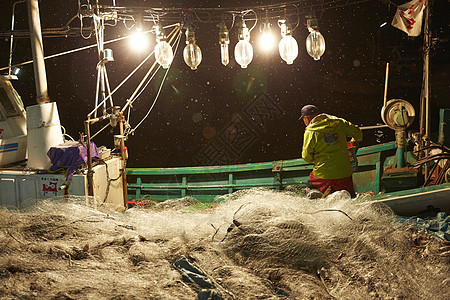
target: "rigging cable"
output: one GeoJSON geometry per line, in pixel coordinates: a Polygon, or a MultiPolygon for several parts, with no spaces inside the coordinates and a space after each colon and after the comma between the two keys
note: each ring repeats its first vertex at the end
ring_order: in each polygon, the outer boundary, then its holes
{"type": "MultiPolygon", "coordinates": [[[[143,87],[135,96],[130,102],[130,105],[128,106],[127,119],[127,124],[129,124],[131,119],[131,111],[132,105],[138,98],[146,88],[151,81],[152,81],[154,77],[157,73],[161,67],[161,65],[159,65],[156,70],[153,74],[148,80],[143,87]]],[[[155,62],[156,64],[156,61],[155,62]]]]}
{"type": "MultiPolygon", "coordinates": [[[[128,136],[127,135],[134,132],[144,121],[148,116],[154,107],[158,99],[160,94],[166,78],[169,70],[170,70],[170,66],[165,73],[160,86],[153,102],[146,114],[138,124],[126,134],[124,135],[128,136]]],[[[178,48],[181,38],[182,33],[180,29],[179,31],[176,42],[175,54],[177,52],[178,48]]]]}
{"type": "MultiPolygon", "coordinates": [[[[153,55],[154,51],[154,50],[134,69],[125,79],[124,77],[123,81],[111,92],[111,96],[124,84],[125,84],[132,75],[134,75],[135,72],[140,69],[145,62],[153,55]]],[[[110,95],[108,95],[105,99],[94,108],[88,115],[89,118],[103,103],[104,102],[103,101],[107,101],[109,99],[110,95]]],[[[171,25],[166,26],[163,28],[169,28],[174,26],[178,26],[178,24],[173,24],[171,25]]],[[[152,32],[152,30],[144,32],[144,33],[148,33],[152,32]]]]}
{"type": "MultiPolygon", "coordinates": [[[[58,53],[44,57],[44,61],[46,59],[50,59],[64,55],[74,53],[80,51],[86,50],[92,48],[97,47],[97,44],[94,44],[90,45],[74,49],[63,52],[58,53]]],[[[104,42],[104,44],[107,44],[119,41],[126,39],[131,38],[131,36],[124,36],[126,37],[121,37],[111,40],[104,42]]],[[[22,66],[28,64],[33,63],[33,60],[29,60],[31,61],[28,61],[12,65],[11,67],[15,67],[22,66]]],[[[8,69],[8,67],[2,67],[1,69],[0,67],[0,71],[3,70],[8,69]]],[[[147,31],[143,33],[149,33],[153,31],[151,30],[147,31]]]]}

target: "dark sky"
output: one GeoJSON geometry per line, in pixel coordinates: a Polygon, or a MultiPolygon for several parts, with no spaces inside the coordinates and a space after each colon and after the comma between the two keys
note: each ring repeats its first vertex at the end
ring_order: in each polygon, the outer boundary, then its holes
{"type": "MultiPolygon", "coordinates": [[[[228,164],[292,159],[300,156],[304,125],[298,118],[302,105],[313,103],[325,112],[342,117],[356,124],[366,126],[381,123],[380,110],[383,103],[385,64],[389,61],[391,66],[388,99],[401,98],[413,103],[418,116],[422,73],[421,50],[423,36],[411,38],[390,25],[396,6],[383,1],[373,1],[314,12],[319,19],[319,28],[326,41],[326,51],[320,61],[315,61],[306,53],[305,42],[308,32],[304,24],[304,14],[300,15],[300,23],[293,34],[299,45],[299,55],[292,65],[287,65],[280,57],[276,47],[272,54],[262,54],[256,43],[259,25],[251,32],[255,58],[246,70],[234,62],[233,52],[237,39],[237,27],[230,28],[230,65],[221,66],[216,23],[195,21],[197,42],[203,52],[203,61],[195,72],[183,62],[184,35],[158,100],[146,121],[128,139],[129,167],[161,167],[228,164]]],[[[71,136],[77,140],[87,113],[94,107],[96,78],[97,52],[93,49],[46,60],[50,98],[58,104],[61,122],[71,136]]],[[[431,94],[433,124],[437,126],[437,108],[448,107],[449,58],[448,49],[449,24],[443,11],[448,11],[448,1],[436,1],[433,7],[432,30],[434,41],[431,58],[431,94]]],[[[146,55],[131,52],[126,41],[107,45],[113,50],[115,61],[107,64],[111,88],[116,87],[146,55]]],[[[64,26],[77,12],[77,2],[42,1],[40,5],[42,28],[54,28],[64,26]]],[[[161,70],[134,104],[131,116],[132,128],[138,123],[152,104],[165,70],[161,70]]],[[[44,39],[45,54],[49,55],[95,43],[95,38],[85,39],[78,37],[49,37],[44,39]]],[[[19,81],[14,83],[26,106],[36,104],[32,65],[22,67],[19,81]]],[[[231,1],[164,1],[165,7],[226,7],[231,1]]],[[[13,63],[19,63],[32,58],[28,38],[15,39],[13,63]]],[[[148,66],[113,96],[115,104],[122,106],[149,67],[148,66]]],[[[381,132],[367,131],[363,145],[387,141],[394,135],[390,129],[381,132]]],[[[18,4],[15,29],[28,29],[25,4],[18,4]]],[[[106,27],[106,39],[127,35],[129,31],[121,24],[106,27]]],[[[9,30],[11,23],[11,9],[13,1],[3,7],[0,30],[9,30]]],[[[117,6],[138,5],[148,7],[161,7],[161,1],[116,1],[117,6]]],[[[0,43],[0,66],[8,66],[9,39],[5,38],[0,43]]],[[[249,7],[282,2],[270,1],[233,1],[233,7],[249,7]]],[[[95,140],[97,145],[113,146],[113,133],[107,131],[95,140]]],[[[79,19],[75,19],[71,26],[79,26],[79,19]]],[[[278,32],[278,26],[272,21],[274,30],[278,32]]]]}

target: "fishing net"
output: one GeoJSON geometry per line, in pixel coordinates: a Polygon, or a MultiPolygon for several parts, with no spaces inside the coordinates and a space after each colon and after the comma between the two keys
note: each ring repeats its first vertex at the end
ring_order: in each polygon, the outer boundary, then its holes
{"type": "Polygon", "coordinates": [[[300,189],[281,192],[253,188],[222,197],[223,201],[205,209],[192,198],[177,199],[135,208],[119,214],[104,206],[88,207],[83,199],[71,198],[62,200],[43,201],[26,210],[0,210],[0,298],[13,299],[19,298],[78,299],[369,299],[450,299],[449,244],[432,236],[409,229],[409,225],[398,222],[394,214],[386,207],[369,205],[349,197],[347,192],[336,192],[325,198],[308,199],[300,189]]]}

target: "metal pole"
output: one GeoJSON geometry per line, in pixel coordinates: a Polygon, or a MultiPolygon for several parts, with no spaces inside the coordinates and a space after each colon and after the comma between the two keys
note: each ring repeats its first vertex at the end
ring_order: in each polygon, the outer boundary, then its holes
{"type": "MultiPolygon", "coordinates": [[[[420,131],[422,139],[421,138],[422,147],[428,146],[428,141],[430,133],[429,122],[429,63],[430,41],[429,16],[430,2],[428,2],[426,8],[425,17],[424,32],[423,55],[423,78],[421,96],[420,102],[421,114],[420,131]],[[426,140],[423,138],[426,137],[426,140]]],[[[425,178],[427,177],[429,168],[429,164],[425,164],[424,171],[425,178]]],[[[428,156],[429,150],[425,150],[425,156],[428,156]]],[[[423,154],[418,156],[421,158],[423,154]]]]}
{"type": "Polygon", "coordinates": [[[43,45],[39,12],[38,0],[27,0],[29,15],[28,13],[29,18],[30,36],[32,52],[34,64],[33,63],[34,70],[36,90],[36,100],[38,104],[50,103],[50,99],[48,95],[48,90],[45,66],[44,60],[43,45]]]}
{"type": "Polygon", "coordinates": [[[423,83],[423,92],[425,103],[425,134],[428,138],[430,136],[429,111],[429,64],[430,42],[429,17],[429,11],[430,7],[428,2],[427,4],[425,17],[424,32],[424,64],[423,69],[424,67],[423,76],[424,74],[423,83]]]}
{"type": "Polygon", "coordinates": [[[367,130],[376,129],[389,127],[388,125],[384,124],[382,125],[378,125],[368,126],[364,126],[358,128],[361,130],[367,130]]]}
{"type": "Polygon", "coordinates": [[[120,114],[119,119],[120,117],[119,125],[120,135],[122,136],[120,144],[122,163],[122,176],[123,190],[123,194],[124,208],[128,210],[128,199],[127,184],[126,167],[126,163],[128,158],[128,154],[127,147],[126,149],[124,138],[125,140],[124,133],[124,122],[125,120],[123,115],[121,111],[120,114]]]}
{"type": "Polygon", "coordinates": [[[87,163],[88,169],[87,173],[88,187],[88,195],[90,196],[94,196],[94,190],[93,173],[92,162],[91,147],[90,126],[90,120],[86,120],[88,121],[85,121],[86,141],[87,157],[87,163]]]}
{"type": "Polygon", "coordinates": [[[383,107],[385,107],[386,106],[387,98],[388,80],[389,72],[389,63],[387,63],[386,66],[385,84],[384,94],[384,98],[383,107]]]}
{"type": "Polygon", "coordinates": [[[22,0],[19,0],[21,1],[17,1],[13,4],[12,13],[11,27],[10,44],[10,51],[9,62],[8,69],[9,67],[8,75],[11,75],[12,67],[13,46],[13,42],[14,38],[13,34],[15,21],[15,8],[18,3],[22,3],[26,1],[22,0]]]}
{"type": "Polygon", "coordinates": [[[406,137],[405,130],[397,130],[395,131],[396,145],[396,150],[397,168],[401,168],[405,167],[405,155],[406,141],[406,137]]]}

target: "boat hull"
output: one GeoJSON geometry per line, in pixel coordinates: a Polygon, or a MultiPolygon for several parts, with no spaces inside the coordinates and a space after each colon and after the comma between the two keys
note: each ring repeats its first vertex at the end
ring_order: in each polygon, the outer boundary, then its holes
{"type": "MultiPolygon", "coordinates": [[[[173,168],[127,168],[128,190],[129,200],[145,200],[161,201],[189,196],[203,202],[221,201],[223,195],[229,194],[242,189],[263,188],[282,190],[289,188],[300,189],[306,187],[306,183],[313,166],[301,159],[237,165],[173,168]]],[[[428,209],[438,209],[450,213],[450,184],[418,188],[417,171],[413,172],[406,168],[400,169],[396,172],[392,172],[391,166],[395,165],[396,153],[395,143],[391,142],[358,149],[358,171],[353,174],[355,189],[359,194],[374,194],[363,199],[370,202],[388,205],[398,214],[403,215],[417,214],[428,209]]],[[[413,163],[417,160],[409,151],[406,156],[406,162],[413,163]]]]}
{"type": "Polygon", "coordinates": [[[123,186],[122,180],[113,180],[121,177],[122,160],[116,156],[106,160],[104,164],[96,165],[93,169],[93,195],[89,195],[88,182],[87,175],[82,173],[76,174],[67,179],[67,174],[48,173],[41,171],[27,170],[23,167],[17,166],[14,168],[4,168],[0,169],[0,206],[11,208],[23,208],[28,207],[46,199],[76,201],[80,201],[92,206],[101,206],[106,205],[113,210],[122,211],[126,208],[126,199],[124,199],[123,186]]]}
{"type": "Polygon", "coordinates": [[[443,211],[450,215],[450,183],[449,183],[401,191],[376,195],[368,198],[368,203],[376,205],[379,204],[383,204],[388,206],[397,214],[407,216],[423,214],[429,212],[436,212],[443,211]]]}

